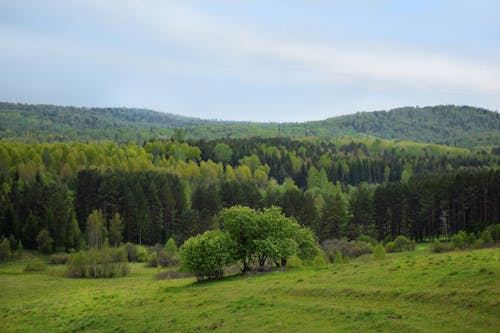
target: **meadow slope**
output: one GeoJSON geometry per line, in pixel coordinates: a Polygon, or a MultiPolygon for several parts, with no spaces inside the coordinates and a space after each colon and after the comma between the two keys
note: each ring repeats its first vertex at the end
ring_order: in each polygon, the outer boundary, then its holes
{"type": "Polygon", "coordinates": [[[222,281],[195,284],[194,279],[154,280],[157,269],[145,268],[143,264],[134,264],[130,276],[113,279],[70,279],[63,276],[65,266],[48,266],[45,271],[37,273],[23,273],[26,262],[0,264],[0,294],[1,332],[191,332],[195,331],[246,332],[347,332],[387,331],[396,332],[496,332],[500,326],[500,248],[433,254],[420,244],[416,251],[389,255],[384,261],[373,261],[371,256],[364,256],[345,264],[313,268],[292,268],[287,271],[242,277],[238,275],[229,277],[222,281]]]}

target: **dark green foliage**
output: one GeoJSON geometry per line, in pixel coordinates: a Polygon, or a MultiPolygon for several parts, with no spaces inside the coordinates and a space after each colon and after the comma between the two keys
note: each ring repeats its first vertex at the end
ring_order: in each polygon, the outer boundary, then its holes
{"type": "Polygon", "coordinates": [[[500,223],[496,223],[498,224],[493,225],[488,228],[489,233],[490,231],[491,236],[495,243],[496,244],[500,242],[500,223]]]}
{"type": "Polygon", "coordinates": [[[113,217],[109,223],[109,227],[108,236],[110,243],[111,244],[115,247],[117,247],[121,242],[123,238],[122,234],[123,232],[124,227],[123,222],[119,213],[114,213],[113,217]]]}
{"type": "Polygon", "coordinates": [[[484,230],[480,235],[478,240],[479,244],[477,244],[481,247],[488,247],[492,245],[493,243],[493,239],[490,232],[488,230],[484,230]]]}
{"type": "Polygon", "coordinates": [[[198,280],[207,280],[219,279],[223,277],[225,267],[235,262],[236,258],[235,254],[236,244],[227,233],[219,231],[208,231],[204,233],[190,238],[180,247],[180,256],[183,269],[194,274],[198,280]]]}
{"type": "Polygon", "coordinates": [[[0,239],[0,261],[6,261],[10,259],[12,253],[11,252],[10,243],[8,239],[7,238],[4,238],[0,239]]]}
{"type": "Polygon", "coordinates": [[[43,253],[51,253],[53,250],[53,241],[52,237],[50,237],[49,231],[46,229],[42,229],[37,236],[36,239],[37,246],[39,251],[43,253]]]}

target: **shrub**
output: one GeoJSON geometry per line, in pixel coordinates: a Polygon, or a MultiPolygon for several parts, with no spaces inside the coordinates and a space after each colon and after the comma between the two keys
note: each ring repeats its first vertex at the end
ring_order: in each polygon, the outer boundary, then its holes
{"type": "Polygon", "coordinates": [[[323,253],[320,251],[314,258],[312,262],[312,264],[314,267],[318,267],[327,265],[328,263],[328,262],[323,253]]]}
{"type": "Polygon", "coordinates": [[[11,256],[11,252],[10,243],[8,239],[7,238],[3,238],[0,242],[0,261],[8,261],[11,256]]]}
{"type": "Polygon", "coordinates": [[[42,229],[39,233],[36,238],[37,246],[38,250],[43,253],[51,253],[53,250],[53,241],[52,237],[50,237],[49,231],[46,229],[42,229]]]}
{"type": "Polygon", "coordinates": [[[180,249],[181,263],[184,270],[192,273],[200,280],[209,279],[207,280],[219,279],[223,277],[225,267],[235,262],[235,252],[236,244],[227,233],[220,231],[208,231],[204,233],[190,238],[184,243],[180,249]]]}
{"type": "Polygon", "coordinates": [[[343,262],[342,254],[340,250],[337,250],[334,258],[334,264],[342,264],[343,262]]]}
{"type": "Polygon", "coordinates": [[[362,255],[367,254],[372,252],[369,244],[364,242],[351,242],[344,240],[333,239],[324,241],[321,246],[325,255],[331,263],[333,262],[337,251],[341,251],[343,258],[350,257],[357,257],[362,255]]]}
{"type": "Polygon", "coordinates": [[[442,243],[439,239],[435,239],[433,242],[429,247],[431,252],[438,253],[446,252],[454,250],[452,244],[448,243],[442,243]]]}
{"type": "Polygon", "coordinates": [[[149,254],[148,257],[146,264],[147,267],[157,267],[158,265],[158,257],[157,252],[153,252],[149,254]]]}
{"type": "Polygon", "coordinates": [[[148,253],[147,248],[141,245],[136,245],[136,261],[139,262],[146,262],[148,258],[148,253]]]}
{"type": "Polygon", "coordinates": [[[125,248],[110,249],[107,243],[100,249],[91,249],[90,251],[86,252],[81,251],[71,255],[68,261],[68,276],[73,277],[78,277],[82,278],[86,277],[99,278],[109,278],[127,275],[130,271],[127,261],[127,253],[125,248]]]}
{"type": "Polygon", "coordinates": [[[492,238],[496,245],[500,240],[500,223],[497,224],[493,225],[491,225],[488,229],[488,230],[490,233],[492,238]]]}
{"type": "Polygon", "coordinates": [[[69,254],[64,253],[62,254],[54,254],[50,256],[49,261],[50,264],[66,264],[69,258],[69,254]]]}
{"type": "Polygon", "coordinates": [[[465,241],[468,247],[474,247],[476,245],[477,239],[474,233],[472,232],[470,233],[469,233],[465,239],[465,241]]]}
{"type": "Polygon", "coordinates": [[[451,237],[451,241],[453,245],[454,248],[458,249],[462,249],[466,248],[468,236],[466,232],[461,230],[456,234],[451,237]]]}
{"type": "Polygon", "coordinates": [[[370,244],[373,246],[376,246],[378,243],[378,241],[372,237],[367,235],[360,235],[357,240],[358,241],[370,244]]]}
{"type": "Polygon", "coordinates": [[[127,257],[128,262],[146,262],[148,259],[148,251],[145,246],[140,245],[136,245],[130,242],[128,242],[124,245],[124,249],[127,257]]]}
{"type": "Polygon", "coordinates": [[[133,243],[129,242],[127,242],[124,246],[125,252],[126,250],[127,258],[128,262],[136,262],[137,260],[137,252],[136,247],[133,243]]]}
{"type": "Polygon", "coordinates": [[[386,256],[386,251],[383,245],[381,244],[377,244],[374,249],[373,252],[373,259],[376,260],[384,260],[386,256]]]}
{"type": "Polygon", "coordinates": [[[493,240],[492,236],[488,230],[484,230],[480,235],[479,240],[481,243],[480,245],[484,247],[487,247],[492,245],[493,244],[493,240]]]}
{"type": "Polygon", "coordinates": [[[165,255],[168,257],[173,257],[177,256],[178,252],[177,247],[175,241],[171,236],[166,243],[163,250],[164,250],[165,255]]]}
{"type": "Polygon", "coordinates": [[[395,238],[394,241],[387,243],[385,248],[387,252],[395,252],[410,251],[415,250],[415,243],[411,241],[407,238],[403,236],[400,235],[395,238]]]}
{"type": "Polygon", "coordinates": [[[44,263],[43,263],[39,261],[32,261],[28,262],[24,269],[25,272],[37,272],[42,271],[46,268],[44,263]]]}
{"type": "Polygon", "coordinates": [[[301,259],[297,256],[291,256],[287,261],[287,266],[290,267],[302,267],[303,265],[303,263],[301,259]]]}

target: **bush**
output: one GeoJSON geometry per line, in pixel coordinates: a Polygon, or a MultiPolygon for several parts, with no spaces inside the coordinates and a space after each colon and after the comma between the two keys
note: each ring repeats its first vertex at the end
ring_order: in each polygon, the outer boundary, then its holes
{"type": "Polygon", "coordinates": [[[371,244],[374,248],[378,243],[378,241],[372,237],[367,235],[360,235],[357,240],[357,241],[366,243],[371,244]]]}
{"type": "Polygon", "coordinates": [[[141,245],[137,245],[135,246],[136,250],[136,261],[139,262],[146,262],[148,258],[148,253],[147,248],[141,245]]]}
{"type": "Polygon", "coordinates": [[[454,248],[459,249],[465,249],[467,246],[467,242],[468,236],[466,232],[462,230],[456,234],[451,237],[451,241],[453,245],[454,248]]]}
{"type": "Polygon", "coordinates": [[[496,245],[499,241],[500,243],[500,222],[499,224],[491,225],[492,226],[488,227],[488,231],[489,231],[494,242],[496,245]]]}
{"type": "Polygon", "coordinates": [[[383,245],[381,244],[377,244],[374,249],[373,252],[373,259],[376,260],[384,260],[386,257],[386,251],[383,245]]]}
{"type": "Polygon", "coordinates": [[[67,263],[69,258],[69,254],[64,253],[62,254],[54,254],[50,256],[49,261],[50,264],[65,264],[67,263]]]}
{"type": "Polygon", "coordinates": [[[37,246],[38,250],[43,253],[51,253],[53,250],[53,240],[49,233],[47,229],[42,229],[39,233],[36,238],[37,246]]]}
{"type": "Polygon", "coordinates": [[[28,262],[24,269],[25,272],[37,272],[45,270],[46,267],[45,264],[39,261],[31,261],[29,262],[28,262]]]}
{"type": "Polygon", "coordinates": [[[403,236],[400,235],[395,238],[394,241],[387,243],[385,248],[387,252],[394,252],[411,251],[415,250],[415,243],[411,241],[407,238],[403,236]]]}
{"type": "Polygon", "coordinates": [[[128,262],[145,262],[147,261],[149,256],[146,247],[145,247],[141,245],[136,245],[130,242],[127,242],[123,247],[124,251],[125,251],[128,262]]]}
{"type": "Polygon", "coordinates": [[[204,233],[190,238],[184,243],[180,249],[181,263],[184,270],[192,273],[196,276],[198,280],[207,280],[219,279],[223,277],[225,267],[235,262],[235,252],[236,244],[227,233],[220,231],[208,231],[204,233]]]}
{"type": "Polygon", "coordinates": [[[431,245],[429,246],[431,252],[438,253],[446,252],[451,251],[453,250],[453,246],[449,243],[442,243],[439,239],[435,239],[431,245]]]}
{"type": "Polygon", "coordinates": [[[465,241],[468,247],[473,248],[471,247],[475,247],[477,240],[477,239],[474,233],[472,232],[468,234],[468,235],[465,239],[465,241]]]}
{"type": "Polygon", "coordinates": [[[68,261],[68,276],[78,278],[90,277],[95,278],[109,278],[127,275],[130,271],[130,268],[127,262],[127,253],[125,248],[110,249],[107,244],[101,249],[91,249],[90,251],[86,252],[81,251],[71,255],[68,261]]]}
{"type": "Polygon", "coordinates": [[[146,264],[147,267],[157,267],[158,265],[158,257],[157,252],[153,252],[149,254],[148,257],[146,264]]]}
{"type": "Polygon", "coordinates": [[[369,244],[364,242],[351,242],[344,240],[333,239],[324,241],[321,246],[325,255],[331,263],[333,262],[337,251],[341,251],[343,258],[350,257],[356,257],[360,256],[364,254],[368,254],[372,252],[369,244]]]}
{"type": "Polygon", "coordinates": [[[288,258],[287,262],[287,266],[292,268],[295,267],[301,267],[303,266],[303,262],[299,257],[294,255],[289,258],[288,258]]]}
{"type": "Polygon", "coordinates": [[[312,265],[315,267],[319,267],[324,266],[328,264],[328,260],[326,259],[324,254],[320,251],[314,258],[312,262],[312,265]]]}
{"type": "Polygon", "coordinates": [[[480,241],[480,246],[485,247],[492,246],[493,244],[493,240],[492,236],[488,230],[486,230],[481,233],[478,241],[480,241]]]}

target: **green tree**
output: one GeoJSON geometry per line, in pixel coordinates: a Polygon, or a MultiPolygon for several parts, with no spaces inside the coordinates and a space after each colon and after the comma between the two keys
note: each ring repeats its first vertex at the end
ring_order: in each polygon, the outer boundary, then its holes
{"type": "Polygon", "coordinates": [[[223,278],[224,272],[224,268],[235,262],[235,257],[234,253],[236,248],[236,244],[227,233],[218,230],[216,231],[208,231],[202,234],[190,238],[184,242],[180,249],[181,262],[183,269],[194,274],[198,280],[202,280],[206,279],[210,280],[223,278]]]}
{"type": "Polygon", "coordinates": [[[11,252],[10,243],[8,239],[7,238],[3,238],[0,243],[0,261],[7,261],[11,256],[11,252]]]}
{"type": "Polygon", "coordinates": [[[297,251],[298,246],[294,238],[298,226],[295,221],[283,215],[280,208],[276,207],[272,207],[266,209],[262,212],[258,218],[258,232],[253,242],[255,245],[256,255],[258,256],[259,266],[264,266],[265,262],[268,258],[274,261],[277,266],[286,266],[286,261],[289,256],[294,255],[297,251]]]}
{"type": "Polygon", "coordinates": [[[115,213],[113,217],[109,223],[109,230],[108,235],[110,243],[115,247],[117,247],[121,242],[123,238],[122,234],[123,232],[124,226],[123,222],[119,213],[115,213]]]}
{"type": "Polygon", "coordinates": [[[175,241],[171,236],[166,243],[164,247],[164,251],[167,256],[172,258],[178,255],[178,250],[175,241]]]}
{"type": "Polygon", "coordinates": [[[228,164],[231,160],[233,153],[232,148],[231,150],[230,146],[225,143],[219,143],[214,147],[214,151],[215,159],[217,162],[221,162],[225,164],[228,164]]]}
{"type": "Polygon", "coordinates": [[[250,265],[256,251],[256,245],[254,240],[259,237],[259,216],[258,212],[248,207],[240,206],[232,206],[234,207],[224,209],[220,212],[219,217],[220,222],[225,231],[229,234],[236,244],[236,253],[237,259],[243,263],[243,272],[250,270],[250,265]]]}
{"type": "Polygon", "coordinates": [[[105,228],[104,218],[103,214],[101,210],[95,210],[88,216],[86,226],[86,230],[88,245],[92,248],[101,248],[103,244],[106,231],[105,228]]]}
{"type": "Polygon", "coordinates": [[[380,243],[376,245],[373,251],[373,259],[376,260],[381,260],[385,259],[386,255],[386,251],[384,247],[381,243],[380,243]]]}
{"type": "Polygon", "coordinates": [[[54,243],[53,239],[50,235],[48,230],[46,229],[42,229],[37,236],[36,239],[38,250],[43,253],[51,253],[53,250],[53,243],[54,243]]]}

